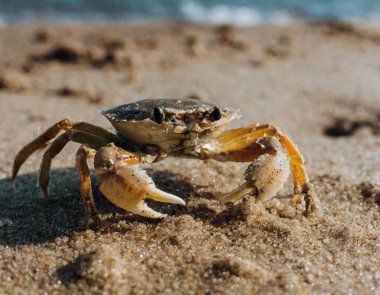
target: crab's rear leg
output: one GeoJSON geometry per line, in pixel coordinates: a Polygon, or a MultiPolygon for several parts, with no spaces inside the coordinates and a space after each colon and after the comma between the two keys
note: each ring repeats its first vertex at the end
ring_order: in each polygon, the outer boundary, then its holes
{"type": "Polygon", "coordinates": [[[59,153],[60,153],[67,143],[71,141],[79,143],[84,144],[89,147],[96,150],[108,144],[107,139],[102,138],[86,132],[78,130],[73,129],[69,129],[55,139],[43,155],[40,172],[39,179],[39,183],[42,190],[47,200],[48,198],[48,190],[49,176],[51,165],[52,159],[59,153]]]}
{"type": "Polygon", "coordinates": [[[76,154],[76,165],[79,173],[80,179],[81,194],[85,211],[87,218],[92,218],[93,220],[97,220],[96,210],[95,206],[91,187],[91,183],[90,172],[87,162],[87,158],[94,156],[96,151],[85,146],[86,145],[81,145],[76,154]]]}
{"type": "MultiPolygon", "coordinates": [[[[229,130],[222,133],[217,137],[214,145],[214,149],[208,150],[206,149],[202,150],[201,157],[206,158],[212,158],[221,161],[249,162],[254,161],[264,154],[274,154],[273,146],[260,143],[260,139],[270,137],[276,137],[282,146],[286,151],[293,176],[294,188],[294,194],[293,201],[298,202],[303,197],[305,201],[305,215],[308,215],[316,209],[315,196],[313,189],[309,181],[304,164],[304,159],[292,141],[286,135],[282,134],[276,126],[272,125],[256,125],[253,126],[229,130]]],[[[243,187],[239,187],[234,193],[243,195],[247,189],[243,187]]]]}
{"type": "Polygon", "coordinates": [[[145,203],[145,199],[151,199],[156,201],[184,205],[186,204],[182,199],[176,196],[160,190],[156,187],[153,181],[139,165],[144,162],[142,157],[117,147],[110,143],[109,145],[98,150],[95,156],[94,163],[100,190],[109,200],[117,206],[123,209],[141,216],[152,218],[161,218],[167,216],[152,209],[145,203]]]}
{"type": "Polygon", "coordinates": [[[106,130],[100,127],[88,123],[70,119],[63,119],[50,127],[39,136],[35,139],[26,145],[19,151],[14,160],[12,175],[12,180],[14,181],[22,164],[26,161],[29,156],[39,149],[46,147],[49,141],[56,137],[58,133],[65,130],[74,129],[79,130],[96,135],[97,136],[112,141],[114,135],[106,130]]]}

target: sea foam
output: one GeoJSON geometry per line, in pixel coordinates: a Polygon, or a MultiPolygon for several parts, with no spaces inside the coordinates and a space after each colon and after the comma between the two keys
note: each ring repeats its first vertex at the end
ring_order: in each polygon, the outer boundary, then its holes
{"type": "Polygon", "coordinates": [[[285,24],[290,23],[293,19],[290,14],[283,10],[273,11],[265,15],[256,8],[244,6],[236,7],[220,4],[211,7],[207,7],[195,1],[189,0],[183,3],[181,7],[181,11],[185,19],[197,22],[201,22],[215,24],[230,24],[238,26],[250,26],[262,23],[268,23],[285,24]]]}

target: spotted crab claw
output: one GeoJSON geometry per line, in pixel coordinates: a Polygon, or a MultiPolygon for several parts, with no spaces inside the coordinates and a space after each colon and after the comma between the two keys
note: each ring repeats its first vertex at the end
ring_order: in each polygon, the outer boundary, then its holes
{"type": "Polygon", "coordinates": [[[275,153],[271,154],[264,154],[255,159],[248,167],[245,174],[245,182],[236,189],[222,196],[221,201],[224,203],[236,201],[246,196],[253,196],[258,201],[264,201],[269,199],[275,195],[283,186],[287,179],[290,172],[288,161],[288,156],[286,151],[283,147],[278,139],[274,137],[264,137],[259,140],[258,143],[268,150],[270,149],[275,153]]]}
{"type": "Polygon", "coordinates": [[[97,175],[99,186],[102,193],[113,203],[117,206],[123,209],[141,216],[152,218],[164,218],[166,214],[159,213],[151,208],[145,203],[145,199],[150,199],[161,202],[184,205],[186,204],[182,199],[172,194],[163,191],[157,188],[152,180],[147,174],[145,170],[140,168],[141,159],[137,156],[113,145],[109,145],[98,150],[94,161],[95,171],[97,175]]]}

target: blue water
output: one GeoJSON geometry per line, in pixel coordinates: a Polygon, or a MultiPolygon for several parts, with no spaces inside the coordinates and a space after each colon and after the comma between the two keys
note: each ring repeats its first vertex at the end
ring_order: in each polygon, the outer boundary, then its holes
{"type": "Polygon", "coordinates": [[[315,20],[326,19],[359,20],[368,20],[375,21],[380,20],[380,0],[256,0],[252,1],[244,0],[225,0],[221,1],[211,0],[0,0],[0,21],[8,23],[17,22],[25,22],[38,20],[79,21],[127,21],[164,19],[187,20],[217,24],[254,25],[260,23],[286,23],[299,19],[315,20]]]}

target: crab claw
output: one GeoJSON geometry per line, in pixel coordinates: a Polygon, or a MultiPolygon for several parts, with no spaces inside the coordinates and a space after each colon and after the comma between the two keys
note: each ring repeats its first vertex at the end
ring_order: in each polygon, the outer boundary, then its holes
{"type": "Polygon", "coordinates": [[[113,203],[117,206],[123,209],[141,216],[152,218],[162,218],[167,215],[155,211],[145,203],[145,199],[150,199],[161,202],[184,205],[186,204],[182,199],[172,194],[159,190],[155,185],[152,179],[147,175],[146,171],[140,168],[140,160],[137,156],[122,149],[118,148],[113,145],[109,145],[98,150],[94,160],[95,170],[98,180],[101,192],[113,203]]]}
{"type": "Polygon", "coordinates": [[[221,200],[224,203],[236,201],[248,195],[255,197],[257,201],[264,201],[269,199],[275,195],[282,187],[287,179],[290,172],[287,153],[277,138],[273,137],[264,137],[266,138],[261,138],[259,144],[262,144],[267,149],[273,150],[273,154],[264,154],[260,156],[251,163],[247,169],[245,174],[245,182],[236,189],[224,195],[221,200]]]}

